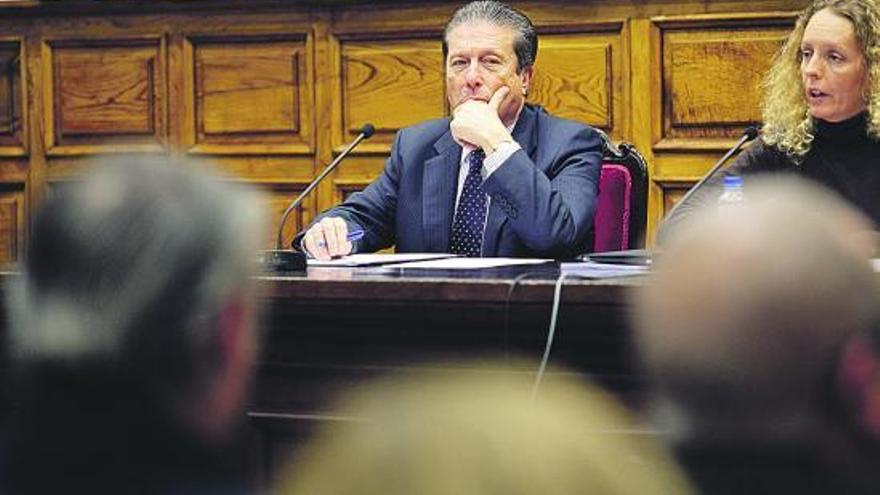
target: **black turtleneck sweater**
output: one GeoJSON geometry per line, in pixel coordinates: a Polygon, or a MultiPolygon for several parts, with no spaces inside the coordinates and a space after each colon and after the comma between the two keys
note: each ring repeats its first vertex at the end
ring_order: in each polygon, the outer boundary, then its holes
{"type": "MultiPolygon", "coordinates": [[[[725,172],[746,177],[764,173],[791,173],[814,181],[834,191],[866,214],[880,228],[880,141],[869,137],[866,131],[866,114],[862,113],[850,119],[837,123],[831,123],[819,120],[815,121],[815,137],[808,152],[799,164],[782,151],[759,140],[742,153],[725,172]]],[[[724,174],[719,174],[677,210],[675,216],[665,220],[660,233],[661,240],[672,226],[677,224],[702,205],[716,201],[721,189],[724,174]]]]}

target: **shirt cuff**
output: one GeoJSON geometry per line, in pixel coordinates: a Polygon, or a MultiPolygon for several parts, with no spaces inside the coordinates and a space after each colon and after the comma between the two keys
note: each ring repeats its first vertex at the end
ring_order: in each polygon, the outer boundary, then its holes
{"type": "Polygon", "coordinates": [[[497,148],[490,154],[485,157],[483,162],[483,166],[485,173],[484,180],[487,178],[496,170],[512,155],[522,147],[516,141],[506,141],[499,144],[497,148]]]}
{"type": "Polygon", "coordinates": [[[313,255],[306,249],[304,239],[304,235],[300,240],[297,247],[299,251],[306,255],[307,259],[314,259],[313,255]]]}

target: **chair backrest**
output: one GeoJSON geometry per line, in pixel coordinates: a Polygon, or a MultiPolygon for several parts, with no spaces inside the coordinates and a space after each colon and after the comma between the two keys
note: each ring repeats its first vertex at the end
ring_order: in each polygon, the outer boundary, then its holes
{"type": "Polygon", "coordinates": [[[647,217],[647,195],[648,179],[646,162],[633,145],[625,142],[616,147],[604,132],[597,130],[603,141],[603,155],[597,207],[594,216],[594,233],[593,252],[617,251],[644,247],[645,230],[647,217]]]}

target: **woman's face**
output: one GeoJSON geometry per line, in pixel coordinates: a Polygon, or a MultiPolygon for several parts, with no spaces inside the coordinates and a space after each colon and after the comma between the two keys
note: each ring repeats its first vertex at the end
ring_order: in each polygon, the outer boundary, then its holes
{"type": "Polygon", "coordinates": [[[856,115],[865,109],[866,104],[864,95],[867,87],[867,64],[856,37],[853,25],[847,18],[841,16],[826,8],[813,15],[807,23],[801,45],[801,70],[806,102],[812,117],[830,122],[840,122],[856,115]]]}

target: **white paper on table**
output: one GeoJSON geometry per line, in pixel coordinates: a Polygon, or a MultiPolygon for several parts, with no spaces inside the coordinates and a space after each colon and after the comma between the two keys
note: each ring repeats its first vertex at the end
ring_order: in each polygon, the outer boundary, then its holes
{"type": "Polygon", "coordinates": [[[562,274],[573,275],[590,278],[611,278],[644,274],[649,272],[649,266],[641,265],[617,264],[600,263],[585,261],[587,262],[568,262],[560,264],[560,270],[562,274]]]}
{"type": "Polygon", "coordinates": [[[409,261],[430,260],[455,256],[448,253],[401,253],[399,254],[354,254],[326,261],[322,261],[314,259],[307,260],[308,267],[356,267],[384,265],[394,263],[400,263],[409,261]]]}
{"type": "Polygon", "coordinates": [[[522,258],[506,258],[500,257],[480,258],[455,257],[449,258],[393,264],[385,266],[389,268],[423,269],[462,270],[527,265],[544,264],[554,260],[548,259],[522,258]]]}

